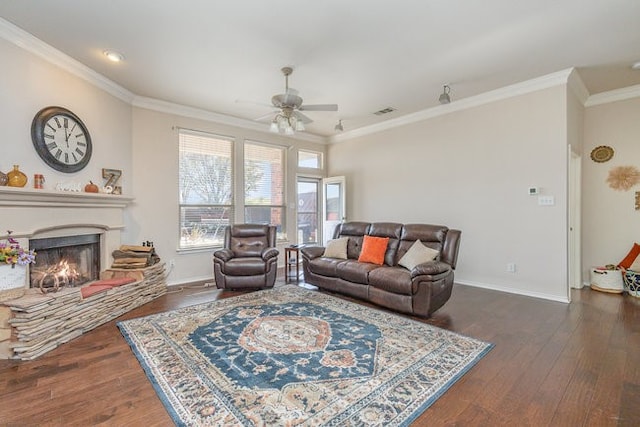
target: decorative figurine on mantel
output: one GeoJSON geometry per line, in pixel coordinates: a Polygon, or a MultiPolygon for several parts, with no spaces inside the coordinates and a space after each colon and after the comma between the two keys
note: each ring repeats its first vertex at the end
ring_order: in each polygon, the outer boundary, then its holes
{"type": "Polygon", "coordinates": [[[23,187],[27,184],[28,178],[24,173],[19,170],[19,165],[14,165],[13,170],[7,173],[8,186],[17,187],[23,187]]]}

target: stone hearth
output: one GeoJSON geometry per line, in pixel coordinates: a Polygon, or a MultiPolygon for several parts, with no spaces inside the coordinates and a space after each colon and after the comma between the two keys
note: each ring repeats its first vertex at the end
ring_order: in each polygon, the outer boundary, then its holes
{"type": "Polygon", "coordinates": [[[83,289],[91,288],[91,284],[81,287],[64,288],[58,292],[43,294],[37,289],[31,289],[22,297],[0,303],[0,358],[30,360],[35,358],[84,333],[166,293],[166,282],[164,262],[147,268],[131,270],[111,269],[101,272],[100,279],[105,281],[122,278],[134,279],[132,283],[111,287],[106,285],[93,287],[98,292],[83,297],[83,289]]]}

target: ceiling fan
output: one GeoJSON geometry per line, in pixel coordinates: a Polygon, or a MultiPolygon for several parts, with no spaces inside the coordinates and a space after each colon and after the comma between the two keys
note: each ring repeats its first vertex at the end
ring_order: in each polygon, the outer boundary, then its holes
{"type": "MultiPolygon", "coordinates": [[[[314,121],[300,111],[338,111],[338,104],[323,104],[307,105],[303,104],[303,99],[298,95],[298,91],[289,87],[288,80],[293,71],[292,67],[283,67],[281,70],[285,78],[285,93],[274,95],[271,100],[273,106],[277,108],[276,114],[273,118],[270,127],[270,132],[281,133],[292,135],[296,131],[305,131],[304,125],[314,121]]],[[[256,120],[260,120],[271,116],[274,113],[271,113],[256,120]]]]}

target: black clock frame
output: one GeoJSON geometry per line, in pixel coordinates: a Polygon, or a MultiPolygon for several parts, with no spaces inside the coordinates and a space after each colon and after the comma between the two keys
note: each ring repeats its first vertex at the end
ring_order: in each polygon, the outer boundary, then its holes
{"type": "Polygon", "coordinates": [[[31,128],[31,135],[33,144],[38,154],[46,164],[56,170],[66,173],[71,173],[79,171],[86,167],[92,155],[92,144],[90,135],[88,129],[80,118],[68,109],[57,106],[50,106],[42,109],[34,117],[31,128]],[[57,115],[66,116],[78,123],[84,133],[87,145],[85,157],[78,163],[71,165],[65,163],[55,158],[47,148],[44,133],[44,129],[46,124],[50,118],[57,115]]]}

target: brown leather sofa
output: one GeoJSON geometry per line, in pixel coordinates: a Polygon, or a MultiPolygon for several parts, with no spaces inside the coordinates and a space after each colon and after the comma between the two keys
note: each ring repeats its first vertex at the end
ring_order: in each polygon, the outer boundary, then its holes
{"type": "Polygon", "coordinates": [[[444,305],[451,295],[459,247],[461,232],[440,225],[354,222],[348,222],[338,226],[334,232],[334,239],[348,236],[347,251],[347,259],[328,258],[323,256],[325,247],[305,247],[301,249],[305,282],[326,290],[365,300],[400,312],[423,317],[427,317],[444,305]],[[382,266],[358,261],[365,235],[390,238],[382,266]],[[436,260],[416,265],[411,271],[397,264],[418,238],[424,245],[440,252],[436,260]]]}
{"type": "Polygon", "coordinates": [[[273,287],[275,282],[277,270],[277,262],[279,251],[275,248],[276,240],[276,226],[256,224],[239,224],[228,226],[225,230],[224,248],[215,252],[213,256],[215,281],[218,289],[260,289],[273,287]]]}

